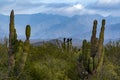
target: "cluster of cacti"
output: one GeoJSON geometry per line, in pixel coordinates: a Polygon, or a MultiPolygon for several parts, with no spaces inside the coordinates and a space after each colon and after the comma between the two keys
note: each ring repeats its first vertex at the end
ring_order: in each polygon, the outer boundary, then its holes
{"type": "Polygon", "coordinates": [[[26,29],[25,33],[26,31],[25,35],[26,33],[26,38],[25,42],[20,41],[22,40],[17,40],[17,35],[16,30],[14,26],[14,12],[12,9],[10,16],[10,23],[9,38],[9,48],[8,52],[9,58],[8,56],[9,60],[8,58],[9,68],[9,76],[18,76],[22,71],[25,65],[25,64],[29,50],[30,40],[29,40],[31,32],[31,29],[29,24],[28,26],[27,24],[26,29]]]}
{"type": "Polygon", "coordinates": [[[89,72],[88,73],[88,74],[92,74],[97,71],[98,67],[100,70],[101,65],[102,67],[104,53],[103,49],[104,35],[105,25],[105,21],[103,18],[102,23],[102,25],[99,37],[99,40],[96,36],[97,28],[97,20],[94,20],[93,25],[93,29],[91,38],[91,42],[87,42],[87,40],[83,40],[82,50],[82,54],[80,56],[79,62],[83,64],[80,66],[84,66],[85,71],[89,72]]]}
{"type": "Polygon", "coordinates": [[[63,41],[63,47],[64,51],[67,51],[68,53],[72,52],[72,38],[66,38],[68,39],[64,38],[63,41]]]}

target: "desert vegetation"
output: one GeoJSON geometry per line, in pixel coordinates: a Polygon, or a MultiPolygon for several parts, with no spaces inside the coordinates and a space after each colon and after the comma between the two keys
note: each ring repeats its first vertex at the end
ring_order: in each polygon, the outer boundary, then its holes
{"type": "Polygon", "coordinates": [[[96,35],[97,33],[97,27],[98,21],[96,20],[93,21],[93,27],[92,32],[91,39],[92,40],[88,41],[84,39],[81,47],[77,48],[72,46],[72,38],[63,38],[63,42],[59,42],[59,40],[56,40],[57,45],[47,42],[49,43],[44,43],[43,45],[35,46],[30,43],[31,28],[30,25],[26,25],[25,31],[26,39],[25,41],[21,40],[17,38],[17,33],[14,22],[14,11],[12,10],[10,14],[9,35],[9,39],[5,38],[3,44],[0,44],[0,80],[119,80],[120,78],[120,58],[119,60],[120,54],[120,41],[115,41],[117,42],[111,41],[105,45],[104,42],[104,35],[106,20],[104,19],[102,20],[100,33],[98,39],[96,35]]]}

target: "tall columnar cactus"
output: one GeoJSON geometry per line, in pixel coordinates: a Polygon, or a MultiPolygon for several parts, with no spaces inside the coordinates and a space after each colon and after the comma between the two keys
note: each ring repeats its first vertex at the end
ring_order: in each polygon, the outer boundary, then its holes
{"type": "Polygon", "coordinates": [[[97,28],[97,20],[94,20],[93,25],[93,27],[91,39],[91,56],[93,59],[93,67],[95,70],[95,59],[94,59],[97,53],[98,48],[97,50],[98,46],[97,42],[98,44],[98,39],[96,38],[97,28]]]}
{"type": "Polygon", "coordinates": [[[66,38],[64,38],[63,41],[63,48],[65,51],[66,47],[66,38]]]}
{"type": "Polygon", "coordinates": [[[9,60],[8,58],[9,68],[10,73],[12,71],[13,71],[15,65],[14,52],[15,54],[14,48],[15,50],[15,43],[17,39],[17,36],[16,31],[14,27],[14,11],[12,10],[10,15],[10,19],[9,30],[9,45],[8,54],[9,58],[8,56],[9,60]]]}
{"type": "Polygon", "coordinates": [[[26,40],[30,41],[29,40],[31,32],[31,28],[30,25],[27,25],[26,28],[26,33],[25,31],[26,35],[26,40]]]}
{"type": "Polygon", "coordinates": [[[97,72],[100,72],[102,67],[104,56],[104,47],[103,49],[104,36],[105,24],[105,20],[103,18],[102,23],[102,25],[99,37],[99,41],[98,44],[99,42],[98,47],[98,54],[97,55],[98,59],[98,63],[97,72]]]}
{"type": "Polygon", "coordinates": [[[9,41],[8,56],[9,69],[9,73],[8,76],[10,77],[14,76],[19,77],[20,74],[24,68],[28,53],[29,53],[30,40],[29,40],[31,32],[31,30],[30,25],[27,25],[26,28],[25,32],[26,36],[26,39],[24,43],[22,41],[18,41],[17,39],[17,35],[16,30],[14,26],[14,12],[12,9],[10,16],[9,32],[9,41]]]}
{"type": "Polygon", "coordinates": [[[83,40],[82,51],[82,59],[83,57],[82,61],[83,59],[83,64],[85,69],[88,70],[89,63],[90,53],[90,44],[91,43],[87,42],[87,40],[83,40]]]}
{"type": "Polygon", "coordinates": [[[98,51],[98,57],[100,60],[101,55],[103,52],[103,48],[104,36],[105,24],[105,19],[102,20],[102,25],[100,33],[99,38],[98,51]]]}
{"type": "MultiPolygon", "coordinates": [[[[23,53],[21,55],[21,61],[20,59],[21,63],[20,61],[19,71],[22,72],[24,68],[27,58],[29,52],[30,42],[29,37],[30,39],[31,30],[30,25],[27,25],[26,28],[25,32],[26,36],[26,39],[24,43],[23,49],[23,53]]],[[[19,72],[19,74],[20,74],[20,73],[19,72]]]]}
{"type": "Polygon", "coordinates": [[[97,21],[98,20],[94,20],[94,21],[93,25],[94,23],[93,28],[91,39],[91,45],[88,41],[87,43],[87,40],[83,40],[82,50],[82,54],[80,54],[80,58],[79,61],[82,67],[83,66],[85,67],[83,69],[89,73],[87,74],[93,74],[95,72],[99,72],[101,69],[103,62],[104,52],[103,48],[104,49],[103,47],[104,37],[105,24],[105,20],[103,18],[102,23],[102,25],[99,37],[99,39],[97,38],[96,37],[97,21]]]}
{"type": "Polygon", "coordinates": [[[68,37],[67,42],[67,51],[69,54],[69,50],[70,42],[69,44],[70,39],[68,37]]]}
{"type": "Polygon", "coordinates": [[[63,42],[65,45],[66,39],[66,38],[64,38],[63,42]]]}
{"type": "Polygon", "coordinates": [[[70,52],[72,52],[72,39],[71,37],[69,42],[70,46],[70,52]]]}
{"type": "Polygon", "coordinates": [[[89,66],[88,70],[91,74],[92,73],[94,69],[93,66],[93,58],[91,56],[89,59],[89,66]]]}
{"type": "Polygon", "coordinates": [[[20,41],[22,40],[18,41],[18,51],[16,51],[17,55],[16,53],[16,63],[14,69],[14,76],[15,74],[16,78],[20,78],[19,77],[21,74],[24,68],[26,61],[29,51],[30,42],[29,37],[30,39],[31,30],[30,25],[27,25],[26,28],[25,32],[26,36],[26,38],[25,42],[20,41]]]}
{"type": "Polygon", "coordinates": [[[14,41],[17,41],[17,36],[16,29],[14,29],[14,41]]]}
{"type": "Polygon", "coordinates": [[[15,58],[16,58],[14,70],[14,76],[18,77],[21,71],[20,67],[21,61],[21,59],[23,55],[23,49],[24,45],[22,40],[19,40],[18,43],[18,51],[16,53],[15,58]]]}
{"type": "Polygon", "coordinates": [[[87,52],[86,48],[87,46],[86,47],[87,43],[87,40],[83,40],[82,48],[83,60],[85,59],[85,55],[87,52]]]}
{"type": "Polygon", "coordinates": [[[72,45],[72,38],[68,39],[70,40],[70,45],[72,45]]]}
{"type": "Polygon", "coordinates": [[[97,20],[94,20],[93,25],[93,27],[91,39],[91,57],[95,57],[97,51],[96,48],[97,41],[96,38],[96,34],[97,30],[96,32],[97,26],[97,20]]]}

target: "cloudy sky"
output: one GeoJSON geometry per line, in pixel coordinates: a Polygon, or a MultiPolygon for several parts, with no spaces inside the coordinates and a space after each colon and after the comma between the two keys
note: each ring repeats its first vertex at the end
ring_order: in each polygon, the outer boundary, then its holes
{"type": "Polygon", "coordinates": [[[10,15],[9,14],[12,8],[13,9],[15,10],[15,14],[33,14],[38,13],[57,14],[71,16],[78,14],[76,15],[91,14],[98,14],[104,16],[110,16],[108,15],[116,16],[120,16],[120,0],[0,0],[0,14],[6,15],[10,15]]]}

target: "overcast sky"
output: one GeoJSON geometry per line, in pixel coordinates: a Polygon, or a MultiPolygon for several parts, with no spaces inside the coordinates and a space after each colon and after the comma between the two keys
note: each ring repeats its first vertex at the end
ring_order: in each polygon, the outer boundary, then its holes
{"type": "Polygon", "coordinates": [[[10,12],[13,8],[15,12],[15,14],[30,14],[41,13],[54,14],[58,14],[68,16],[78,15],[89,14],[98,14],[104,16],[110,16],[108,15],[116,16],[120,16],[120,0],[0,0],[0,14],[7,15],[9,15],[10,12]]]}

